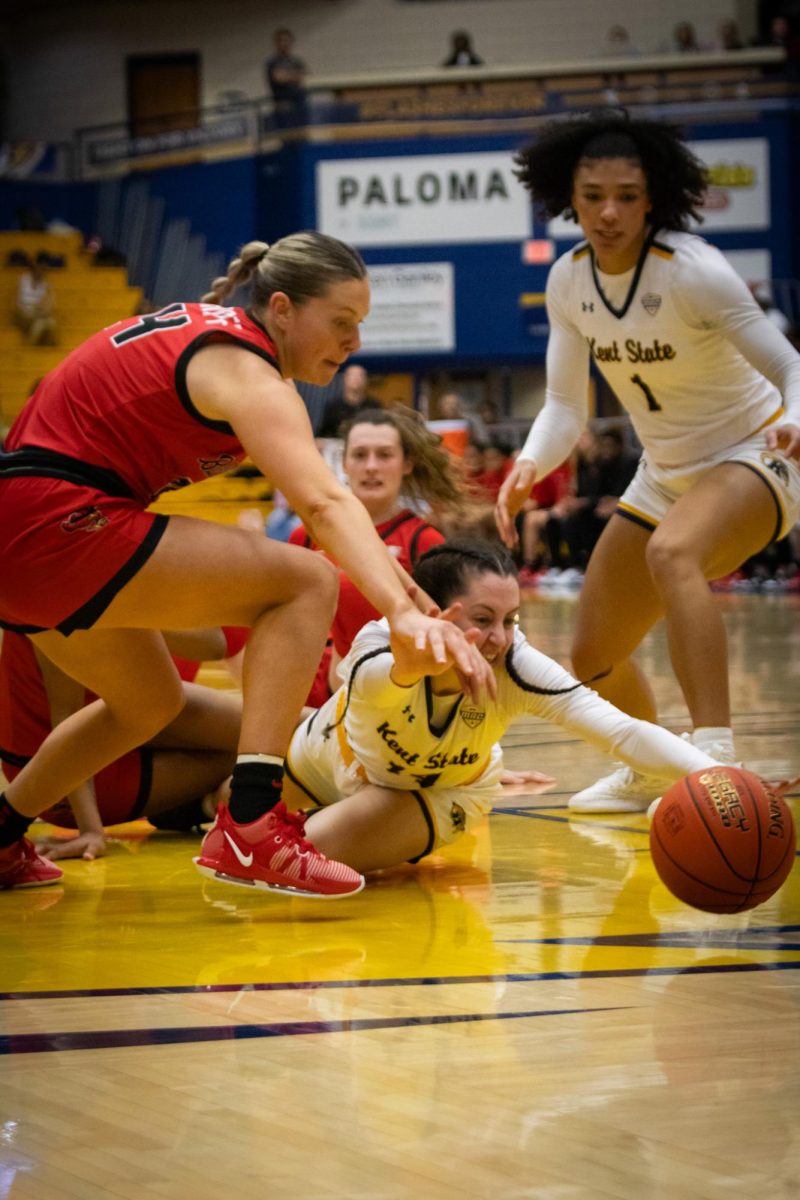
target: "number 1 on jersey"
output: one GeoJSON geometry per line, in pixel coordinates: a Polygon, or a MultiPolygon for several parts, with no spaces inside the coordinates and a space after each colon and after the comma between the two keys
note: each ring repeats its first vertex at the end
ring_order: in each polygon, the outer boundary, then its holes
{"type": "Polygon", "coordinates": [[[645,397],[649,411],[654,412],[658,412],[662,411],[662,407],[656,400],[650,388],[638,373],[632,376],[630,381],[639,387],[642,391],[645,397]]]}

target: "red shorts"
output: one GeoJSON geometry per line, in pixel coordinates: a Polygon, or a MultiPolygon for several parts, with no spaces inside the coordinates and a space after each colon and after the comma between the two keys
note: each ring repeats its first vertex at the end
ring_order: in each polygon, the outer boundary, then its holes
{"type": "MultiPolygon", "coordinates": [[[[95,794],[101,821],[104,826],[121,824],[141,817],[149,799],[152,781],[152,752],[146,748],[139,748],[129,752],[100,771],[94,778],[95,794]]],[[[76,829],[76,821],[67,799],[63,799],[36,818],[64,828],[76,829]]],[[[18,775],[22,767],[3,762],[3,774],[9,783],[18,775]]]]}
{"type": "Polygon", "coordinates": [[[329,683],[329,672],[333,646],[330,639],[325,647],[313,682],[305,702],[306,707],[319,708],[332,696],[329,683]]]}
{"type": "Polygon", "coordinates": [[[0,480],[0,601],[0,626],[27,633],[56,628],[64,634],[91,627],[123,587],[148,559],[166,529],[167,517],[147,512],[139,501],[110,496],[98,490],[62,480],[36,476],[0,480]]]}

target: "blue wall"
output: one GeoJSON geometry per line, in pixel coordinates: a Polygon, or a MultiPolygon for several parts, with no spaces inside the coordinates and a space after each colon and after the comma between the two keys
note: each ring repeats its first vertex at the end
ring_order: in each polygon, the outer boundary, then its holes
{"type": "MultiPolygon", "coordinates": [[[[127,188],[146,183],[151,193],[164,199],[165,219],[180,217],[189,221],[192,233],[204,235],[208,251],[231,257],[242,243],[256,236],[270,242],[294,229],[317,226],[315,170],[321,160],[516,150],[522,141],[514,136],[482,135],[478,129],[467,138],[437,138],[335,143],[294,143],[269,154],[248,158],[136,172],[117,185],[122,196],[127,188]]],[[[417,370],[446,365],[521,364],[542,359],[546,334],[541,311],[520,306],[521,294],[543,292],[548,268],[524,264],[519,240],[506,242],[369,247],[362,250],[368,263],[453,262],[455,275],[456,353],[369,357],[376,370],[400,369],[417,370]]],[[[684,128],[690,139],[767,138],[770,149],[771,225],[763,231],[715,232],[711,239],[724,250],[762,248],[770,251],[776,277],[800,277],[800,241],[793,218],[800,195],[800,158],[792,149],[800,117],[785,109],[742,123],[694,123],[684,128]]],[[[19,204],[38,206],[47,217],[60,216],[89,234],[93,232],[101,188],[114,184],[32,184],[0,181],[0,226],[13,227],[19,204]]],[[[543,238],[546,230],[538,220],[533,226],[533,237],[543,238]]],[[[572,242],[557,242],[556,253],[561,254],[572,242]]]]}
{"type": "MultiPolygon", "coordinates": [[[[371,355],[369,361],[378,370],[405,368],[412,370],[455,365],[499,364],[518,365],[543,359],[546,342],[544,310],[521,307],[520,296],[544,291],[549,267],[523,263],[520,241],[449,245],[445,239],[436,245],[367,247],[361,250],[367,263],[453,262],[455,275],[457,349],[454,355],[402,355],[384,359],[371,355]]],[[[750,121],[684,124],[684,132],[691,141],[765,138],[769,145],[770,171],[770,223],[768,229],[740,231],[715,230],[706,236],[723,250],[767,250],[771,254],[774,277],[800,277],[800,239],[794,218],[800,196],[800,157],[792,150],[800,116],[781,110],[750,121]]],[[[306,226],[316,222],[315,169],[320,160],[391,157],[500,150],[513,151],[529,139],[473,135],[469,139],[435,138],[337,144],[313,144],[302,147],[303,167],[296,196],[299,221],[306,226]]],[[[536,218],[531,229],[533,238],[546,238],[545,224],[536,218]]],[[[557,240],[556,256],[574,244],[574,240],[557,240]]]]}

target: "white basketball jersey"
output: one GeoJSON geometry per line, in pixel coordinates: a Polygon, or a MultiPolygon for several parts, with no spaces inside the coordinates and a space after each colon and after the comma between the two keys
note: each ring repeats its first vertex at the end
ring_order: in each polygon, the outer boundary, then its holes
{"type": "Polygon", "coordinates": [[[339,667],[344,684],[294,735],[290,757],[300,758],[302,742],[336,741],[344,763],[357,762],[364,773],[364,781],[403,790],[464,787],[476,782],[490,765],[492,750],[514,719],[526,713],[547,720],[650,774],[655,766],[675,778],[710,764],[713,760],[659,727],[629,717],[574,679],[565,669],[529,644],[519,629],[497,676],[497,696],[476,703],[463,694],[435,697],[428,677],[406,688],[390,680],[392,661],[387,621],[366,624],[356,637],[351,650],[339,667]]]}
{"type": "Polygon", "coordinates": [[[629,414],[639,438],[654,463],[674,466],[702,458],[747,437],[775,417],[782,407],[780,391],[746,360],[731,341],[739,322],[752,319],[755,304],[746,286],[718,250],[695,235],[662,230],[646,244],[637,267],[619,276],[600,273],[588,244],[582,244],[556,262],[548,280],[548,310],[552,327],[571,328],[584,338],[592,359],[629,414]]]}

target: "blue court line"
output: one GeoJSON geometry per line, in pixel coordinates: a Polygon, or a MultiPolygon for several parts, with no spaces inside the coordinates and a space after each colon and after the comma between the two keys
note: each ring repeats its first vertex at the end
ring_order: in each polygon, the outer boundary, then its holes
{"type": "Polygon", "coordinates": [[[799,926],[785,926],[747,931],[725,930],[703,935],[701,941],[693,931],[678,931],[670,933],[655,933],[607,935],[587,937],[496,939],[495,945],[575,945],[628,947],[753,950],[765,950],[787,952],[800,952],[800,939],[787,941],[775,940],[798,930],[799,926]]]}
{"type": "MultiPolygon", "coordinates": [[[[644,828],[610,824],[605,822],[599,822],[591,818],[580,818],[568,815],[566,806],[546,806],[512,807],[494,806],[490,815],[511,815],[533,820],[547,820],[569,825],[582,825],[588,828],[595,828],[605,831],[621,832],[645,836],[649,838],[649,826],[644,828]],[[559,815],[562,811],[565,815],[559,815]]],[[[789,793],[784,799],[800,795],[800,793],[789,793]]],[[[800,845],[794,856],[800,860],[800,845]]]]}
{"type": "Polygon", "coordinates": [[[351,1033],[369,1030],[445,1025],[472,1022],[572,1015],[612,1011],[632,1007],[627,1005],[590,1008],[420,1016],[352,1019],[339,1021],[311,1021],[196,1027],[158,1027],[146,1029],[121,1029],[65,1033],[12,1035],[0,1037],[0,1055],[76,1050],[118,1049],[123,1047],[196,1043],[316,1034],[351,1033]]]}
{"type": "Polygon", "coordinates": [[[605,823],[599,823],[592,819],[580,818],[568,815],[566,806],[552,806],[508,807],[494,806],[490,815],[512,815],[528,819],[547,820],[569,825],[580,825],[609,831],[631,833],[649,837],[649,827],[635,827],[605,823]]]}
{"type": "MultiPolygon", "coordinates": [[[[275,982],[197,985],[149,986],[122,988],[54,990],[0,993],[0,1001],[65,999],[120,996],[171,995],[216,993],[330,990],[354,988],[431,986],[496,983],[526,983],[669,975],[744,972],[767,970],[800,970],[800,959],[788,961],[759,962],[640,968],[628,968],[564,971],[504,973],[460,976],[275,982]]],[[[705,949],[705,944],[699,940],[694,949],[705,949]]]]}

